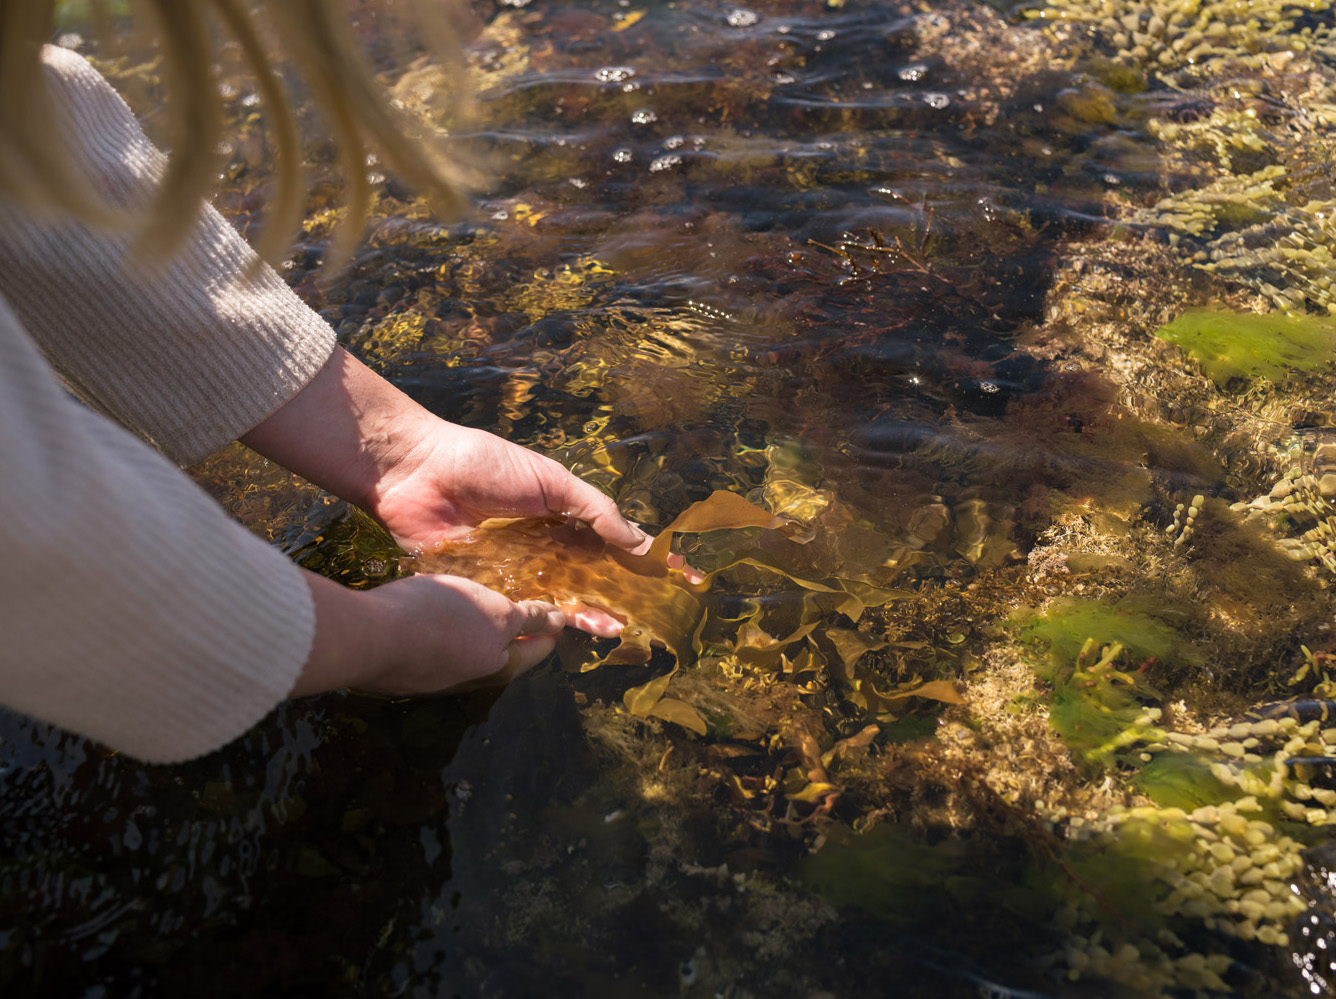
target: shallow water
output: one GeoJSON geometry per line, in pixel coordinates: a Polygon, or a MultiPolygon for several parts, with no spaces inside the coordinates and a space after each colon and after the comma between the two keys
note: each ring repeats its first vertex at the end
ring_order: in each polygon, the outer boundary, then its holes
{"type": "MultiPolygon", "coordinates": [[[[1136,702],[1102,701],[1124,731],[1150,731],[1136,711],[1157,706],[1185,738],[1283,696],[1332,697],[1319,670],[1288,686],[1303,653],[1331,648],[1327,576],[1274,547],[1301,517],[1259,526],[1228,506],[1265,494],[1294,462],[1311,469],[1327,426],[1326,373],[1277,388],[1213,384],[1151,333],[1190,304],[1266,309],[1247,271],[1232,284],[1195,270],[1171,225],[1145,215],[1167,194],[1205,188],[1218,163],[1155,136],[1151,121],[1200,122],[1228,83],[1299,129],[1281,70],[1233,67],[1174,82],[1117,69],[1108,46],[1059,40],[974,4],[620,4],[488,8],[473,63],[483,122],[461,143],[491,160],[498,181],[471,220],[431,223],[391,181],[381,184],[375,224],[351,271],[328,289],[315,278],[326,229],[313,223],[288,274],[357,353],[439,414],[550,452],[616,496],[625,513],[655,529],[717,488],[740,493],[811,526],[806,545],[757,536],[685,538],[690,557],[707,568],[750,558],[717,578],[702,659],[671,677],[669,695],[709,722],[706,735],[625,706],[624,693],[671,669],[671,660],[578,672],[581,649],[494,694],[400,702],[342,695],[286,705],[235,745],[186,766],[146,768],[13,714],[0,717],[0,985],[27,995],[668,996],[924,995],[1293,994],[1327,989],[1300,939],[1254,943],[1224,930],[1239,909],[1172,909],[1173,879],[1146,866],[1202,836],[1238,846],[1193,807],[1218,799],[1147,791],[1139,756],[1097,757],[1064,706],[1126,686],[1136,702]],[[1060,599],[1100,601],[1121,624],[1075,613],[1070,654],[1024,630],[1022,611],[1060,599]],[[1172,958],[1168,978],[1110,980],[1087,956],[1101,946],[1129,966],[1172,958]],[[1147,807],[1166,841],[1135,847],[1112,806],[1147,807]],[[1129,647],[1114,679],[1078,647],[1086,637],[1129,647]],[[1192,969],[1193,954],[1219,958],[1220,986],[1192,969]],[[906,692],[947,680],[965,703],[906,692]],[[862,595],[857,615],[827,593],[862,595]],[[1184,541],[1188,504],[1204,496],[1184,541]]],[[[235,450],[196,471],[233,512],[309,566],[359,586],[392,576],[397,553],[372,525],[235,450]]],[[[1305,918],[1336,922],[1318,876],[1323,822],[1284,811],[1290,783],[1260,813],[1294,864],[1265,878],[1314,900],[1305,918]]],[[[242,161],[219,204],[245,225],[264,187],[242,161]]],[[[1305,177],[1301,154],[1275,137],[1259,156],[1305,177]]],[[[1145,759],[1173,754],[1147,735],[1145,759]]],[[[1291,203],[1317,197],[1296,181],[1291,203]]]]}

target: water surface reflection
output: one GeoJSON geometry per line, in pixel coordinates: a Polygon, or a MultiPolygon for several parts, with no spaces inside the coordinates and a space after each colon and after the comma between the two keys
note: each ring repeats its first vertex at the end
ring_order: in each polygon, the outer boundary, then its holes
{"type": "MultiPolygon", "coordinates": [[[[741,493],[812,526],[807,547],[759,541],[717,587],[702,661],[673,675],[669,691],[709,720],[705,738],[624,708],[623,695],[669,666],[538,671],[500,694],[402,703],[343,696],[286,706],[232,748],[182,767],[144,768],[11,714],[0,717],[0,984],[32,995],[711,996],[923,995],[1108,995],[1110,974],[1133,994],[1293,994],[1287,948],[1231,928],[1242,910],[1230,882],[1205,918],[1173,894],[1223,850],[1190,854],[1197,835],[1228,839],[1184,789],[1154,852],[1100,837],[1120,806],[1163,805],[1137,768],[1167,749],[1138,711],[1156,706],[1185,740],[1279,692],[1303,649],[1328,650],[1329,602],[1316,574],[1276,552],[1261,524],[1228,507],[1266,494],[1294,454],[1312,462],[1331,423],[1318,381],[1283,398],[1258,386],[1218,390],[1150,334],[1188,301],[1258,305],[1177,255],[1182,235],[1147,215],[1168,187],[1188,187],[1206,167],[1151,135],[1149,119],[1196,120],[1176,84],[1071,41],[1013,25],[988,5],[769,2],[738,6],[617,3],[488,8],[473,65],[484,119],[461,142],[488,153],[498,176],[474,219],[433,223],[391,179],[379,186],[375,225],[348,275],[326,288],[315,277],[327,230],[316,215],[288,273],[354,350],[443,417],[496,430],[564,459],[652,529],[717,488],[741,493]],[[1049,728],[1045,715],[1122,684],[1134,693],[1096,708],[1123,725],[1128,753],[1107,767],[1049,728]],[[1057,597],[1098,602],[1067,660],[1051,665],[1018,620],[1057,597]],[[1176,640],[1117,669],[1080,643],[1132,648],[1165,627],[1176,640]],[[907,693],[934,680],[965,691],[963,706],[907,693]],[[1188,545],[1183,509],[1204,496],[1188,545]],[[1182,874],[1153,867],[1183,849],[1182,874]]],[[[371,525],[231,451],[198,472],[232,510],[309,565],[358,586],[384,579],[396,554],[371,525]]],[[[1248,832],[1296,853],[1323,836],[1282,809],[1283,792],[1248,832]]],[[[256,207],[259,164],[242,164],[220,202],[243,224],[256,207]]]]}

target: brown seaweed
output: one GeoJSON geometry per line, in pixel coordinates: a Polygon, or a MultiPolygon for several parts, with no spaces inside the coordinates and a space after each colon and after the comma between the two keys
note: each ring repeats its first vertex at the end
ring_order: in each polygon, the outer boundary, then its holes
{"type": "Polygon", "coordinates": [[[600,662],[623,664],[648,662],[653,644],[669,649],[679,663],[690,660],[699,649],[699,633],[705,612],[699,595],[709,588],[710,576],[693,583],[677,558],[670,553],[673,534],[744,528],[776,529],[790,523],[731,493],[716,490],[708,499],[692,504],[659,534],[646,554],[634,555],[606,543],[587,525],[557,518],[492,519],[483,523],[463,539],[442,541],[432,552],[401,560],[404,571],[446,573],[464,576],[516,599],[542,599],[567,608],[586,607],[607,612],[624,624],[619,645],[600,662]]]}

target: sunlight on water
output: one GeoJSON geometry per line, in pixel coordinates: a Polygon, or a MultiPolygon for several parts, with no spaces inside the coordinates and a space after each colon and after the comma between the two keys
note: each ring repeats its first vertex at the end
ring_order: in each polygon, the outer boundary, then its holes
{"type": "MultiPolygon", "coordinates": [[[[346,695],[287,705],[225,751],[179,767],[147,768],[11,714],[0,720],[0,987],[27,995],[804,996],[900,993],[906,996],[1331,996],[1336,919],[1326,827],[1335,822],[1331,569],[1336,563],[1336,375],[1295,346],[1296,320],[1232,320],[1241,313],[1331,313],[1336,42],[1327,5],[1052,2],[1010,12],[975,3],[535,3],[486,5],[469,64],[480,116],[451,141],[486,162],[495,181],[468,220],[438,223],[392,179],[378,178],[373,223],[349,271],[328,287],[317,279],[334,187],[321,188],[286,275],[355,352],[441,416],[501,433],[561,459],[655,533],[719,489],[786,519],[784,530],[691,530],[674,544],[711,577],[707,593],[567,547],[572,525],[510,524],[448,564],[515,594],[578,598],[637,623],[645,640],[607,665],[609,648],[569,637],[562,657],[496,693],[402,702],[346,695]],[[1220,313],[1209,343],[1190,317],[1220,313]]],[[[193,471],[232,513],[309,567],[358,587],[394,577],[402,554],[365,518],[233,447],[193,471]]],[[[220,205],[243,229],[262,220],[266,163],[254,122],[244,116],[220,205]]],[[[407,107],[452,122],[428,62],[386,77],[407,107]]]]}

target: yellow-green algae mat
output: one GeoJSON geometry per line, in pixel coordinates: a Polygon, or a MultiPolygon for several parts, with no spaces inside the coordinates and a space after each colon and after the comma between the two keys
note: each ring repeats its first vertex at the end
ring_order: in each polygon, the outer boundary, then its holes
{"type": "MultiPolygon", "coordinates": [[[[464,576],[515,599],[540,599],[564,606],[581,605],[611,614],[624,624],[618,645],[608,655],[584,657],[574,668],[649,662],[654,645],[667,649],[678,663],[672,670],[626,692],[625,705],[634,715],[659,717],[703,736],[708,723],[694,707],[664,695],[671,677],[682,664],[693,662],[707,641],[751,662],[768,662],[783,672],[812,667],[821,650],[806,641],[827,613],[838,612],[856,623],[865,609],[909,594],[851,579],[815,580],[799,578],[755,557],[735,558],[693,582],[670,552],[675,534],[749,529],[786,532],[791,543],[801,544],[809,537],[799,522],[773,514],[737,495],[721,490],[687,508],[658,535],[645,555],[634,555],[603,542],[588,526],[561,518],[494,519],[484,522],[462,539],[443,541],[431,552],[401,560],[404,571],[446,573],[464,576]],[[722,574],[743,565],[785,577],[804,591],[800,612],[774,635],[757,620],[762,616],[760,604],[753,601],[741,616],[729,618],[711,612],[701,597],[722,574]],[[800,649],[790,658],[787,651],[800,643],[800,649]]],[[[880,645],[857,632],[832,629],[829,633],[850,698],[876,716],[887,717],[911,695],[955,704],[962,700],[951,683],[933,679],[904,690],[880,689],[874,677],[858,668],[859,657],[880,645]]]]}
{"type": "MultiPolygon", "coordinates": [[[[885,822],[860,832],[838,826],[805,865],[806,880],[829,900],[860,906],[894,923],[911,926],[945,896],[956,906],[1030,907],[1031,916],[1041,911],[1066,941],[1043,962],[1073,980],[1094,978],[1110,989],[1126,988],[1139,997],[1236,995],[1227,979],[1238,956],[1213,938],[1217,934],[1284,949],[1306,902],[1290,885],[1302,868],[1303,839],[1336,822],[1336,790],[1321,785],[1318,773],[1331,759],[1336,730],[1326,716],[1306,720],[1289,701],[1198,732],[1179,732],[1157,704],[1164,696],[1146,680],[1145,667],[1159,659],[1188,662],[1196,653],[1159,619],[1130,602],[1060,601],[1034,617],[1020,617],[1021,639],[1049,646],[1038,674],[1052,686],[1050,724],[1092,779],[1130,779],[1153,804],[1116,805],[1099,815],[1082,817],[1051,809],[1040,812],[1066,832],[1047,838],[1032,830],[1032,868],[1021,892],[969,858],[967,841],[952,837],[930,844],[905,823],[885,822]]],[[[1336,678],[1327,678],[1313,692],[1336,693],[1336,678]]],[[[1326,675],[1320,660],[1311,668],[1326,675]]]]}
{"type": "MultiPolygon", "coordinates": [[[[1117,605],[1068,599],[1023,622],[1023,638],[1048,645],[1048,658],[1038,671],[1053,687],[1049,722],[1072,752],[1094,772],[1121,773],[1155,804],[1115,809],[1092,821],[1069,817],[1069,838],[1058,859],[1069,877],[1065,900],[1055,918],[1070,934],[1063,960],[1073,978],[1092,973],[1152,996],[1187,987],[1202,995],[1231,992],[1223,977],[1234,961],[1228,953],[1200,953],[1184,940],[1197,928],[1284,948],[1305,902],[1290,886],[1302,866],[1300,835],[1336,823],[1336,791],[1315,782],[1315,774],[1329,761],[1336,728],[1324,727],[1327,717],[1303,718],[1301,707],[1326,701],[1279,702],[1200,732],[1173,731],[1159,706],[1165,698],[1146,680],[1145,667],[1158,661],[1193,662],[1198,654],[1161,620],[1132,601],[1117,605]],[[1151,933],[1119,935],[1108,914],[1140,912],[1151,933]]],[[[1308,672],[1326,673],[1317,662],[1294,678],[1297,683],[1308,672]]],[[[1321,696],[1331,692],[1325,679],[1313,691],[1321,696]]]]}
{"type": "MultiPolygon", "coordinates": [[[[1070,934],[1066,952],[1053,957],[1075,979],[1097,974],[1147,995],[1233,993],[1221,977],[1232,962],[1222,946],[1204,954],[1189,933],[1199,928],[1283,948],[1299,943],[1288,938],[1305,903],[1290,883],[1302,866],[1302,845],[1323,840],[1336,819],[1336,795],[1328,772],[1336,733],[1324,709],[1318,718],[1259,710],[1203,728],[1162,712],[1141,668],[1150,652],[1129,643],[1128,627],[1088,640],[1103,624],[1088,605],[1067,604],[1051,611],[1088,631],[1039,672],[1052,684],[1049,721],[1076,758],[1097,776],[1129,778],[1156,805],[1114,810],[1094,818],[1071,817],[1063,852],[1074,890],[1083,882],[1101,891],[1075,891],[1056,921],[1070,934]],[[1147,914],[1158,927],[1144,934],[1123,933],[1102,908],[1147,914]]],[[[1146,125],[1166,161],[1195,182],[1149,208],[1128,202],[1125,218],[1163,230],[1188,265],[1252,290],[1283,311],[1263,316],[1212,309],[1188,312],[1154,332],[1188,354],[1221,392],[1247,383],[1288,382],[1331,363],[1336,327],[1329,318],[1300,314],[1307,310],[1336,313],[1332,279],[1329,144],[1334,92],[1312,63],[1330,59],[1333,36],[1328,0],[1232,2],[1180,0],[1045,0],[1023,14],[1054,27],[1048,37],[1061,40],[1105,81],[1126,94],[1155,86],[1162,97],[1194,97],[1202,114],[1175,114],[1169,99],[1146,125]],[[1268,111],[1277,94],[1288,116],[1282,128],[1268,111]]],[[[1335,708],[1336,685],[1324,677],[1299,705],[1335,708]]]]}

